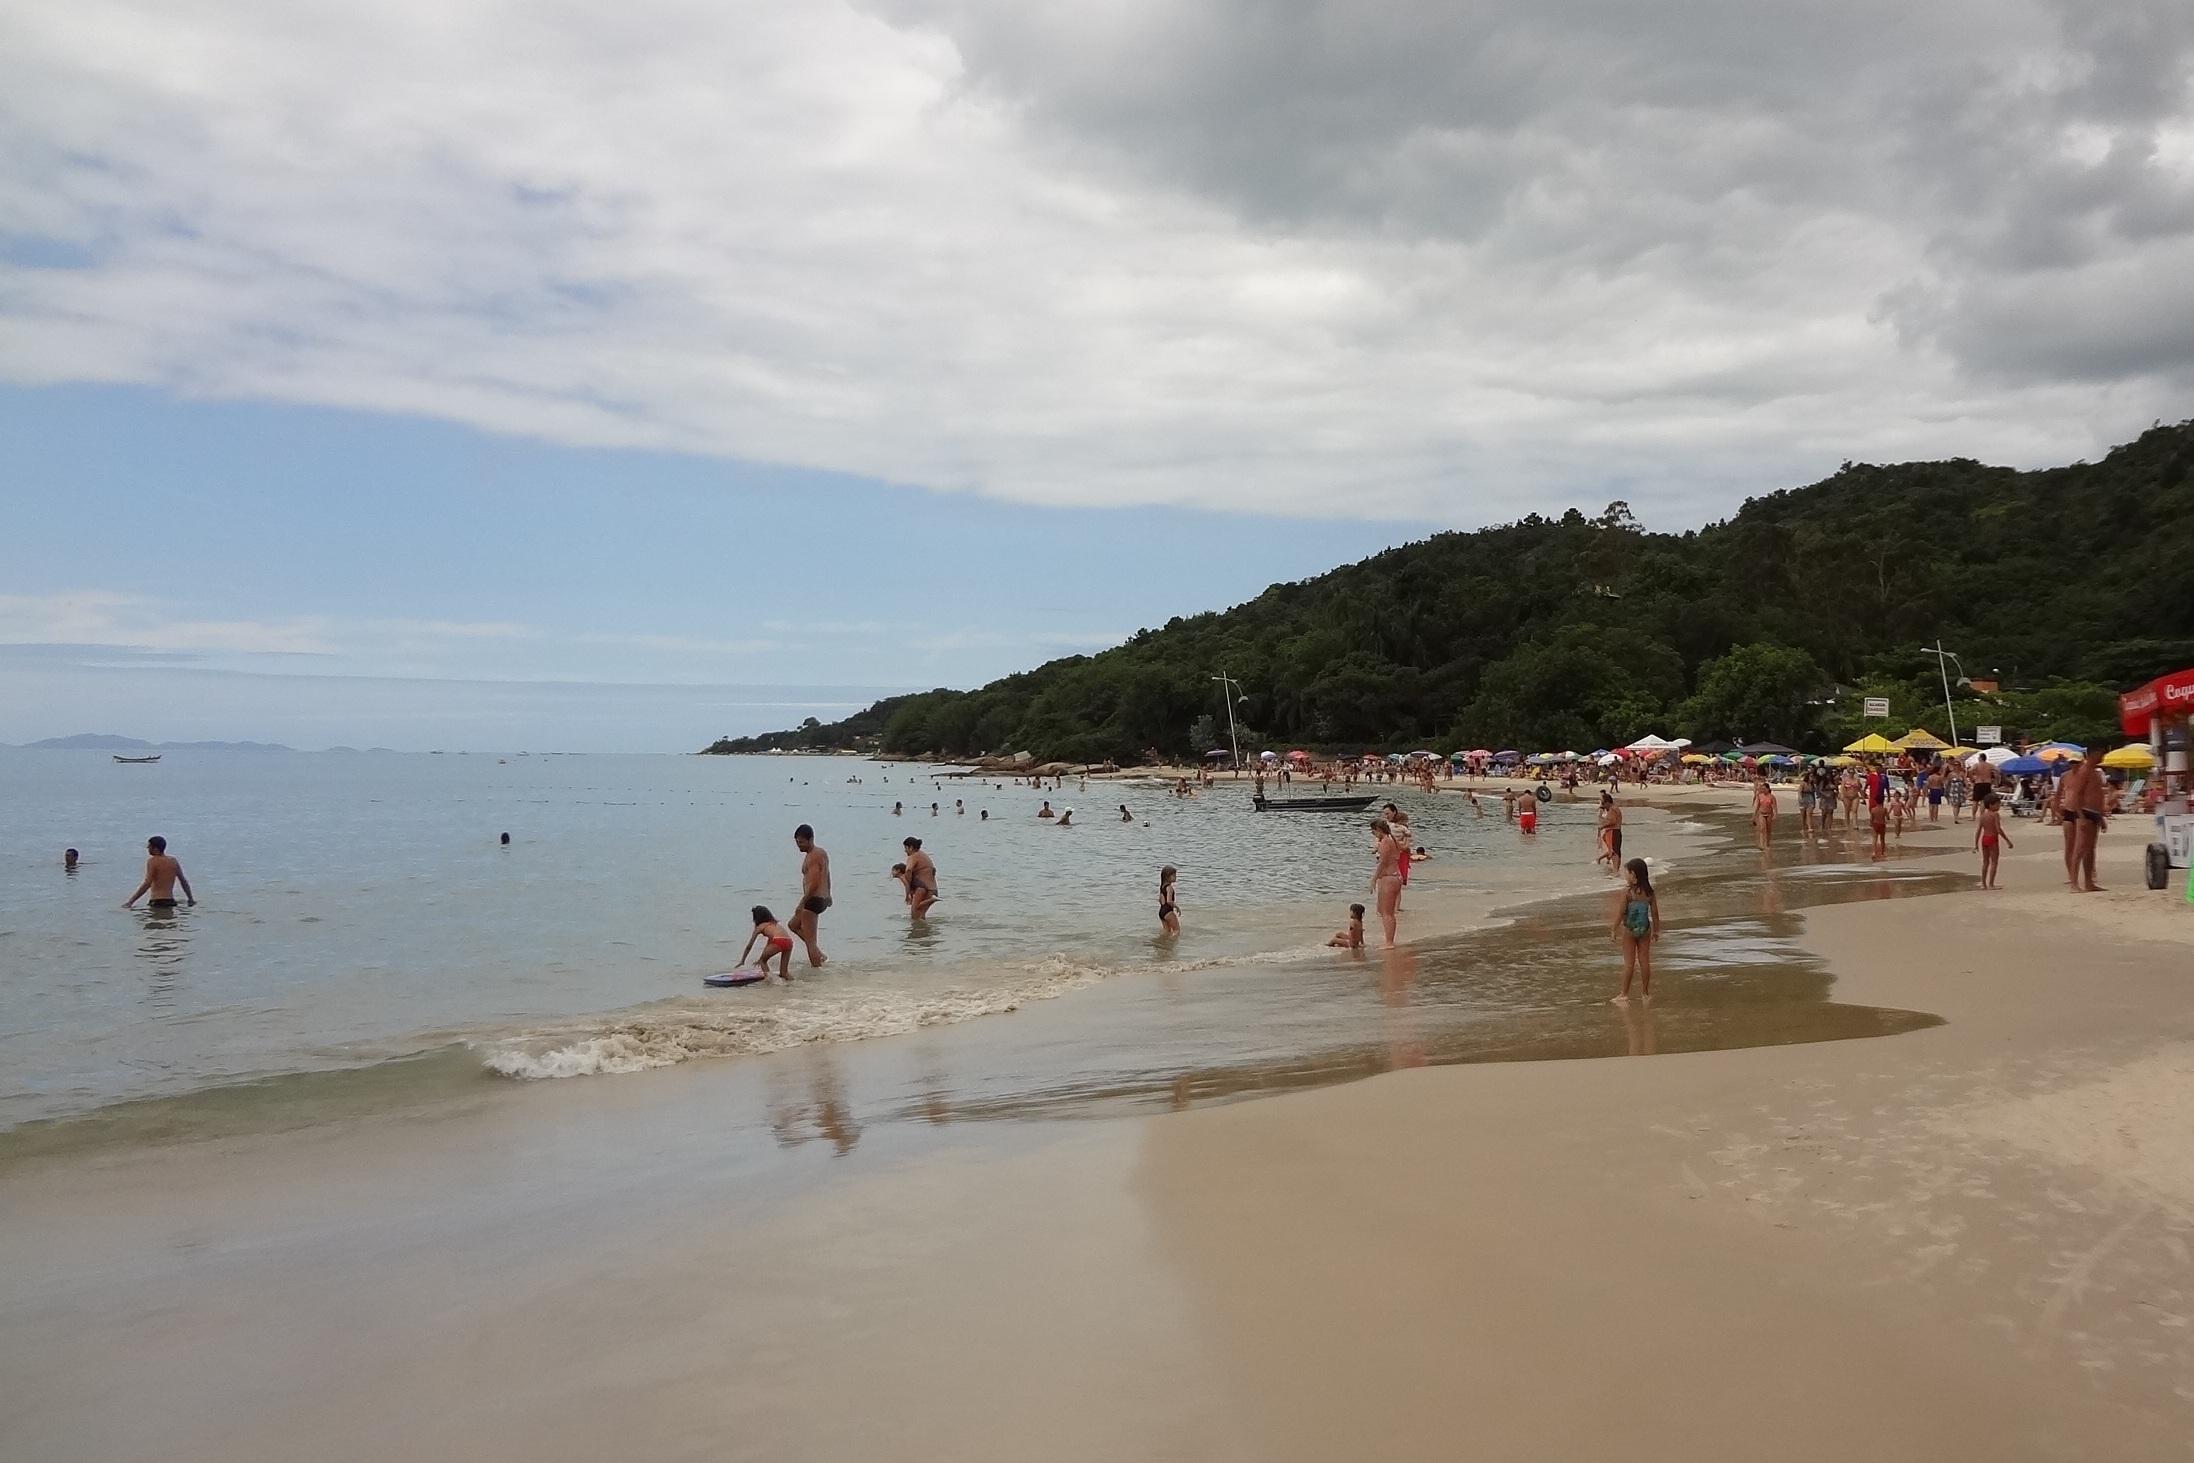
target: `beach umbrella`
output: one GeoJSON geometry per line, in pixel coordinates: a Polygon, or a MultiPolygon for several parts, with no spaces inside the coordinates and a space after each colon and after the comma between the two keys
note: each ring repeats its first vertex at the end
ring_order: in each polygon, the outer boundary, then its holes
{"type": "Polygon", "coordinates": [[[1617,763],[1620,759],[1612,752],[1598,754],[1594,759],[1597,764],[1603,767],[1611,766],[1617,763]]]}
{"type": "Polygon", "coordinates": [[[2144,770],[2153,767],[2155,758],[2150,747],[2142,743],[2131,743],[2113,750],[2101,758],[2103,766],[2115,769],[2144,770]]]}
{"type": "Polygon", "coordinates": [[[1226,748],[1215,748],[1204,754],[1205,760],[1229,758],[1233,754],[1226,748]]]}
{"type": "Polygon", "coordinates": [[[1959,760],[1963,760],[1976,754],[1979,749],[1960,745],[1945,749],[1938,754],[1942,757],[1959,760]]]}
{"type": "Polygon", "coordinates": [[[1899,750],[1939,750],[1947,748],[1948,744],[1936,737],[1924,728],[1914,728],[1891,744],[1899,750]]]}
{"type": "Polygon", "coordinates": [[[1786,755],[1771,753],[1759,759],[1763,765],[1778,766],[1789,766],[1801,760],[1794,755],[1786,755]]]}
{"type": "Polygon", "coordinates": [[[1844,748],[1844,753],[1881,755],[1897,750],[1896,745],[1877,733],[1870,733],[1844,748]]]}
{"type": "Polygon", "coordinates": [[[2001,770],[2015,776],[2033,775],[2053,771],[2052,764],[2040,758],[2039,757],[2016,757],[2001,764],[2001,770]]]}
{"type": "Polygon", "coordinates": [[[1522,754],[1514,749],[1504,749],[1493,754],[1493,760],[1500,761],[1516,761],[1521,759],[1522,754]]]}
{"type": "Polygon", "coordinates": [[[1971,767],[1977,762],[1984,761],[1994,766],[2000,766],[2014,759],[2018,755],[2009,748],[1998,746],[1975,754],[1966,760],[1966,766],[1971,767]]]}
{"type": "Polygon", "coordinates": [[[1628,744],[1625,749],[1636,752],[1657,752],[1666,750],[1679,744],[1661,738],[1656,735],[1648,734],[1628,744]]]}
{"type": "Polygon", "coordinates": [[[1682,755],[1681,762],[1690,765],[1702,765],[1712,763],[1715,759],[1708,755],[1696,753],[1682,755]]]}
{"type": "Polygon", "coordinates": [[[2083,754],[2085,749],[2077,744],[2058,742],[2051,742],[2030,751],[2029,755],[2047,761],[2078,760],[2083,754]]]}
{"type": "Polygon", "coordinates": [[[1840,754],[1822,759],[1824,764],[1832,767],[1845,768],[1856,765],[1857,760],[1854,756],[1840,754]]]}
{"type": "Polygon", "coordinates": [[[1290,761],[1310,761],[1309,754],[1303,749],[1293,749],[1286,754],[1290,761]]]}

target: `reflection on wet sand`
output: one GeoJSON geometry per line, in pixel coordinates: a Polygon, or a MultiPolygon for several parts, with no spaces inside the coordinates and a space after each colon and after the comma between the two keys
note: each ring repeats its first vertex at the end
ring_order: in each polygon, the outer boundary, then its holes
{"type": "Polygon", "coordinates": [[[813,1047],[798,1053],[794,1062],[774,1066],[769,1072],[766,1100],[769,1127],[779,1147],[789,1149],[820,1139],[829,1143],[837,1157],[852,1153],[863,1130],[845,1097],[843,1082],[835,1054],[826,1047],[813,1047]]]}
{"type": "MultiPolygon", "coordinates": [[[[1608,934],[1611,892],[1540,907],[1506,927],[1382,953],[1370,970],[1376,1001],[1367,1007],[1333,1004],[1330,1041],[1311,1051],[1050,1083],[1013,1095],[953,1102],[955,1119],[1092,1116],[1161,1105],[1176,1108],[1348,1081],[1408,1066],[1472,1062],[1635,1056],[1888,1035],[1940,1024],[1926,1013],[1841,1004],[1829,999],[1832,976],[1796,946],[1797,911],[1818,906],[1930,893],[1972,882],[1964,874],[1894,871],[1886,865],[1842,865],[1800,856],[1804,867],[1785,874],[1747,849],[1671,873],[1662,887],[1666,923],[1654,1002],[1619,1009],[1606,1002],[1621,970],[1608,934]]],[[[1338,957],[1318,974],[1339,975],[1350,968],[1338,957]]],[[[922,1114],[937,1121],[934,1096],[923,1099],[922,1114]]],[[[1317,979],[1293,972],[1275,979],[1317,979]]]]}

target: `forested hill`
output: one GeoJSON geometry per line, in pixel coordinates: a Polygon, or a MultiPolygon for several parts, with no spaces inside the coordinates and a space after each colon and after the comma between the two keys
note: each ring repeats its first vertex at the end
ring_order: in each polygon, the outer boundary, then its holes
{"type": "Polygon", "coordinates": [[[1917,722],[1947,735],[1934,660],[1917,649],[1940,638],[1975,681],[1999,672],[2005,692],[1985,700],[1959,687],[1961,732],[1977,721],[2082,740],[2111,733],[2114,691],[2194,662],[2194,421],[2154,429],[2096,462],[2025,473],[1964,460],[1884,466],[1850,464],[1823,482],[1750,500],[1729,520],[1683,535],[1642,532],[1624,505],[1427,538],[1300,583],[1280,584],[1233,610],[1178,618],[1099,655],[1063,659],[968,692],[942,690],[891,699],[841,723],[715,744],[715,753],[857,746],[909,755],[1030,751],[1041,759],[1138,761],[1150,751],[1199,753],[1224,741],[1224,708],[1211,677],[1222,670],[1242,682],[1243,745],[1339,749],[1594,748],[1652,732],[1823,745],[1857,731],[1860,696],[1890,695],[1893,733],[1917,722]]]}

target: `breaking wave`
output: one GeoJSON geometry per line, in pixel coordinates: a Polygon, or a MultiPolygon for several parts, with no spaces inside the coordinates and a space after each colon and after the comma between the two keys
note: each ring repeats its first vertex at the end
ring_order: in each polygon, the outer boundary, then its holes
{"type": "Polygon", "coordinates": [[[853,1042],[1001,1014],[1097,983],[1117,971],[1052,954],[991,985],[920,992],[880,989],[809,992],[771,987],[699,1002],[681,1000],[480,1042],[488,1069],[509,1078],[537,1080],[660,1069],[698,1058],[764,1054],[819,1042],[853,1042]]]}

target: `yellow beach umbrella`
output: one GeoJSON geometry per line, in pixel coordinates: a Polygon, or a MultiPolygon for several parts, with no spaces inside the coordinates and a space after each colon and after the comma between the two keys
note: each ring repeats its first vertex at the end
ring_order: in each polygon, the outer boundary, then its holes
{"type": "Polygon", "coordinates": [[[1688,765],[1700,765],[1712,762],[1716,759],[1706,755],[1693,753],[1682,756],[1681,761],[1688,765]]]}
{"type": "Polygon", "coordinates": [[[1924,728],[1913,728],[1904,736],[1896,740],[1892,745],[1901,750],[1940,750],[1946,748],[1947,744],[1924,728]]]}
{"type": "Polygon", "coordinates": [[[1847,753],[1880,755],[1889,753],[1898,749],[1894,743],[1877,733],[1871,733],[1842,749],[1847,753]]]}
{"type": "Polygon", "coordinates": [[[1953,759],[1961,760],[1978,754],[1979,749],[1960,745],[1949,748],[1942,752],[1942,756],[1953,759]]]}
{"type": "Polygon", "coordinates": [[[1841,768],[1856,765],[1857,758],[1847,755],[1838,755],[1823,759],[1824,765],[1841,768]]]}
{"type": "Polygon", "coordinates": [[[2118,748],[2108,753],[2101,759],[2103,766],[2114,769],[2145,770],[2154,766],[2154,755],[2148,744],[2132,743],[2118,748]]]}
{"type": "Polygon", "coordinates": [[[2051,745],[2034,750],[2029,754],[2042,760],[2050,762],[2079,759],[2080,753],[2063,746],[2051,745]]]}

